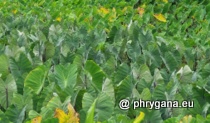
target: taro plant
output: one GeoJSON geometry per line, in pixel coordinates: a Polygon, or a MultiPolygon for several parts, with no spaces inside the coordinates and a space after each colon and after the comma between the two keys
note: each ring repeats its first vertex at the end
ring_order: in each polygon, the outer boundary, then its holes
{"type": "Polygon", "coordinates": [[[22,0],[8,1],[0,1],[0,105],[0,122],[11,123],[80,123],[149,123],[153,122],[158,123],[172,123],[176,122],[189,123],[201,123],[210,122],[209,108],[210,104],[209,91],[210,93],[209,82],[210,69],[209,58],[210,54],[209,45],[209,17],[210,5],[207,0],[194,1],[190,0],[177,1],[175,0],[117,0],[95,1],[88,0],[82,1],[73,1],[69,0],[57,1],[50,1],[43,0],[31,1],[20,1],[22,0]],[[137,105],[139,100],[152,101],[176,101],[180,104],[184,101],[191,102],[191,105],[187,107],[170,107],[157,105],[141,107],[137,105]],[[129,108],[123,109],[119,105],[122,99],[129,100],[129,108]]]}

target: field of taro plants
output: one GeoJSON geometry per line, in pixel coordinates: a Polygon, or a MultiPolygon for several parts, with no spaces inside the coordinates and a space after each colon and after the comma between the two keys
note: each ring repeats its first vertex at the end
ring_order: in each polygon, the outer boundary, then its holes
{"type": "Polygon", "coordinates": [[[210,4],[209,0],[0,0],[0,123],[210,123],[210,12],[210,4]]]}

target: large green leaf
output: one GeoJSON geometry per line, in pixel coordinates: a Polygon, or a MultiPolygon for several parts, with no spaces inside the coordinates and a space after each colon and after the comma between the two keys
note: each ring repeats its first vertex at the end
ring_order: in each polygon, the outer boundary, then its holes
{"type": "Polygon", "coordinates": [[[145,80],[146,82],[150,83],[151,82],[153,77],[152,76],[149,68],[146,64],[142,64],[144,65],[140,66],[140,72],[139,70],[140,74],[140,78],[145,80]]]}
{"type": "Polygon", "coordinates": [[[101,68],[93,61],[92,60],[88,60],[87,62],[86,60],[85,68],[90,74],[92,78],[92,84],[96,89],[101,90],[102,90],[102,85],[105,75],[105,74],[101,68]]]}
{"type": "Polygon", "coordinates": [[[162,84],[164,82],[163,79],[163,78],[159,70],[157,69],[155,69],[154,74],[154,81],[158,83],[158,84],[162,84]]]}
{"type": "Polygon", "coordinates": [[[120,65],[117,70],[114,77],[115,82],[114,80],[115,84],[119,84],[119,82],[126,78],[126,76],[130,73],[130,69],[128,65],[124,63],[120,64],[120,65]]]}
{"type": "Polygon", "coordinates": [[[151,94],[149,89],[147,88],[146,88],[142,91],[141,95],[140,95],[142,100],[150,100],[151,98],[151,94]]]}
{"type": "Polygon", "coordinates": [[[149,123],[149,122],[162,123],[163,121],[161,117],[161,115],[160,110],[150,110],[147,112],[145,112],[145,115],[144,122],[148,122],[149,123]]]}
{"type": "Polygon", "coordinates": [[[114,74],[108,74],[111,73],[114,71],[115,71],[115,67],[117,63],[115,62],[117,62],[115,58],[113,56],[108,59],[107,60],[104,64],[103,67],[104,72],[106,72],[107,76],[110,76],[114,74]]]}
{"type": "Polygon", "coordinates": [[[24,53],[21,53],[19,56],[18,60],[16,60],[12,58],[9,60],[10,69],[12,73],[15,78],[20,77],[24,74],[30,71],[32,67],[31,63],[28,58],[24,53]]]}
{"type": "Polygon", "coordinates": [[[106,93],[109,97],[111,97],[112,100],[115,100],[115,96],[114,89],[113,85],[110,79],[107,78],[104,82],[102,86],[102,92],[106,93]]]}
{"type": "Polygon", "coordinates": [[[21,93],[23,92],[23,88],[24,84],[23,82],[25,78],[28,73],[32,68],[31,63],[25,54],[21,53],[18,60],[16,60],[12,58],[9,59],[9,63],[11,72],[15,79],[17,84],[18,92],[21,93]]]}
{"type": "Polygon", "coordinates": [[[13,105],[12,106],[11,105],[5,113],[6,115],[10,120],[11,121],[14,123],[22,123],[25,117],[25,109],[26,107],[21,108],[23,109],[19,109],[13,105]]]}
{"type": "Polygon", "coordinates": [[[74,64],[68,64],[64,66],[63,65],[59,65],[55,66],[55,72],[54,70],[55,77],[57,84],[61,87],[59,88],[64,89],[68,87],[72,87],[72,88],[76,85],[77,73],[77,66],[74,64]]]}
{"type": "Polygon", "coordinates": [[[116,90],[116,101],[120,101],[121,99],[128,98],[132,98],[133,90],[135,86],[134,85],[132,82],[131,76],[127,76],[125,79],[120,82],[116,90]]]}
{"type": "Polygon", "coordinates": [[[31,119],[37,117],[37,116],[41,116],[43,120],[41,121],[44,121],[49,118],[52,118],[54,116],[54,112],[56,108],[61,108],[62,104],[59,97],[58,96],[54,96],[46,103],[48,104],[43,105],[41,108],[40,114],[33,110],[30,110],[29,115],[29,116],[31,119]]]}
{"type": "Polygon", "coordinates": [[[26,111],[31,110],[33,108],[32,95],[29,93],[24,93],[23,95],[16,93],[13,94],[12,104],[14,105],[19,109],[24,108],[22,107],[26,106],[26,111]]]}
{"type": "Polygon", "coordinates": [[[40,114],[33,110],[30,110],[28,114],[30,119],[32,119],[36,117],[40,116],[40,114]]]}
{"type": "Polygon", "coordinates": [[[207,63],[202,69],[202,77],[205,78],[209,76],[210,74],[210,63],[207,63]]]}
{"type": "Polygon", "coordinates": [[[89,110],[88,110],[85,123],[93,123],[94,121],[94,115],[96,103],[97,100],[95,99],[89,110]]]}
{"type": "MultiPolygon", "coordinates": [[[[99,94],[97,98],[95,109],[95,121],[102,121],[100,122],[107,120],[110,116],[111,118],[112,113],[114,110],[114,101],[112,100],[111,99],[108,95],[102,92],[102,93],[99,94]]],[[[89,93],[85,93],[83,98],[82,103],[84,110],[86,110],[87,111],[91,106],[94,102],[95,98],[90,95],[89,93]]]]}
{"type": "Polygon", "coordinates": [[[52,43],[48,42],[45,42],[45,46],[44,53],[42,57],[43,62],[44,61],[48,60],[48,59],[53,57],[55,53],[55,47],[52,43]]]}
{"type": "Polygon", "coordinates": [[[4,122],[9,123],[9,119],[8,118],[5,114],[6,113],[3,113],[0,109],[0,122],[4,122]]]}
{"type": "Polygon", "coordinates": [[[60,108],[62,103],[61,102],[59,97],[57,96],[53,97],[52,97],[46,105],[46,109],[47,108],[51,109],[60,108]]]}
{"type": "Polygon", "coordinates": [[[167,93],[165,87],[165,85],[163,84],[159,85],[158,85],[155,89],[153,93],[153,99],[156,100],[167,100],[167,93]]]}
{"type": "Polygon", "coordinates": [[[193,72],[188,65],[186,65],[180,69],[177,73],[177,75],[179,79],[180,82],[185,83],[191,83],[192,82],[192,78],[193,72]]]}
{"type": "Polygon", "coordinates": [[[46,78],[48,73],[48,69],[43,65],[39,66],[33,70],[31,71],[30,72],[25,79],[24,83],[24,87],[27,87],[33,90],[34,93],[38,95],[42,90],[43,86],[44,88],[45,80],[46,78]]]}
{"type": "Polygon", "coordinates": [[[0,78],[0,98],[1,102],[0,100],[0,105],[3,106],[4,109],[8,108],[8,106],[12,103],[13,93],[16,93],[17,91],[17,87],[14,79],[11,74],[9,74],[6,79],[5,81],[0,78]]]}
{"type": "Polygon", "coordinates": [[[102,92],[103,93],[101,93],[98,95],[98,99],[96,103],[96,115],[94,116],[98,116],[96,118],[97,120],[102,122],[103,121],[104,121],[113,115],[114,107],[114,101],[106,94],[102,92]]]}
{"type": "Polygon", "coordinates": [[[168,70],[168,71],[173,72],[176,68],[178,64],[177,61],[176,57],[170,52],[166,52],[164,56],[165,57],[161,57],[165,65],[168,70]]]}

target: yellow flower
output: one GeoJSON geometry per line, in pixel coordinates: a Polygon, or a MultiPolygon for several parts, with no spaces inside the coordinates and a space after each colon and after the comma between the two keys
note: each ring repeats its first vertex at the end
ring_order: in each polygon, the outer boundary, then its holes
{"type": "Polygon", "coordinates": [[[56,21],[61,22],[62,18],[61,17],[57,17],[56,20],[56,21]]]}

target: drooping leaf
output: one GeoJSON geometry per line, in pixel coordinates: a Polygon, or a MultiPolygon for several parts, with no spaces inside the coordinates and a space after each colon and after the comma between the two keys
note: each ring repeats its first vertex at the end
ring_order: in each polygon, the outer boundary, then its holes
{"type": "Polygon", "coordinates": [[[98,89],[99,90],[103,89],[102,88],[103,78],[104,80],[105,74],[102,70],[94,61],[90,60],[88,60],[87,62],[86,60],[85,68],[90,74],[92,78],[92,85],[98,89]]]}
{"type": "Polygon", "coordinates": [[[48,73],[48,69],[43,65],[41,66],[39,66],[30,72],[25,79],[24,83],[24,87],[27,87],[33,90],[34,93],[38,95],[41,91],[44,85],[46,77],[48,73]]]}

